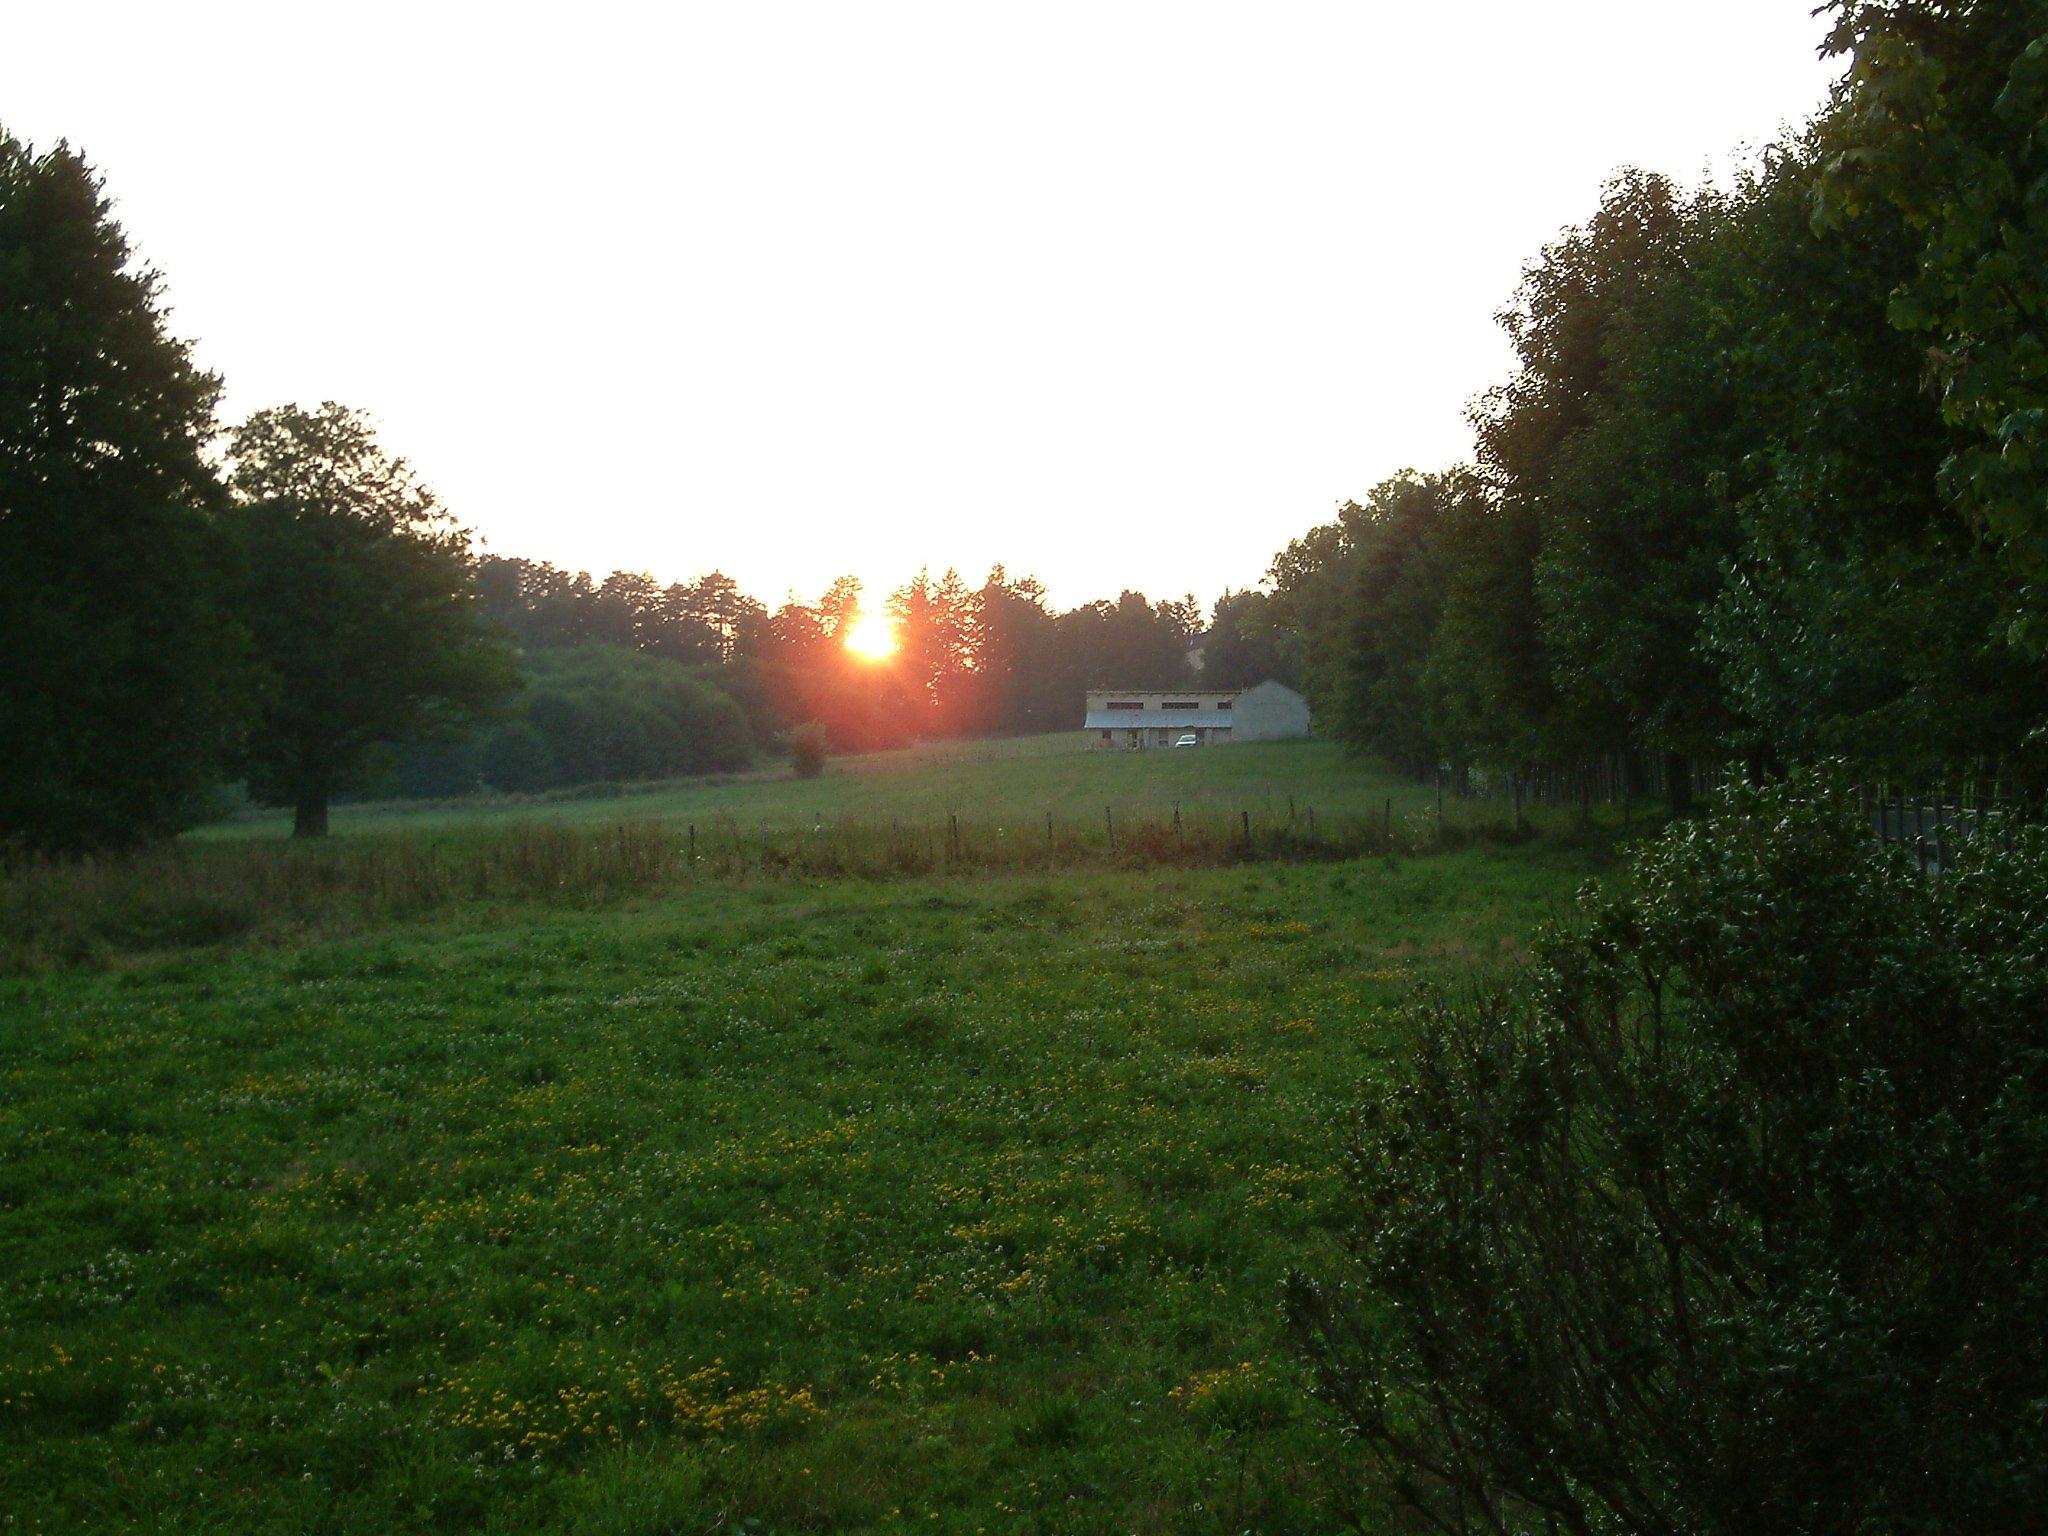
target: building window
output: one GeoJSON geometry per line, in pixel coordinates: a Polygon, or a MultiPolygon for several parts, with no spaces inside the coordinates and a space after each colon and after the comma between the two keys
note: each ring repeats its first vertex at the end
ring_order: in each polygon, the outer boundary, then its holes
{"type": "Polygon", "coordinates": [[[1219,711],[1229,711],[1232,707],[1233,701],[1227,699],[1218,703],[1216,707],[1219,711]]]}
{"type": "Polygon", "coordinates": [[[1142,711],[1144,707],[1142,701],[1111,701],[1106,703],[1106,709],[1113,711],[1142,711]]]}
{"type": "Polygon", "coordinates": [[[1198,701],[1169,701],[1162,704],[1162,708],[1166,710],[1196,710],[1201,707],[1198,701]]]}
{"type": "Polygon", "coordinates": [[[1112,742],[1112,731],[1104,729],[1100,733],[1100,741],[1106,744],[1112,742]]]}

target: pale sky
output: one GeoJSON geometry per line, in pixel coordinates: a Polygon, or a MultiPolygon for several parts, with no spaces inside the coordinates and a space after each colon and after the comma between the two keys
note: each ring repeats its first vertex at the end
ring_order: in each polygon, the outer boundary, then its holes
{"type": "Polygon", "coordinates": [[[66,136],[96,163],[140,252],[165,274],[175,328],[227,382],[230,417],[286,400],[360,405],[492,551],[678,579],[720,567],[771,604],[853,572],[877,595],[923,566],[1037,573],[1063,606],[1135,586],[1160,597],[1254,583],[1277,547],[1394,469],[1445,465],[1469,451],[1464,405],[1508,367],[1492,317],[1541,243],[1592,210],[1603,178],[1628,162],[1694,181],[1818,106],[1830,80],[1808,0],[1467,0],[1467,4],[1125,4],[229,5],[157,3],[26,7],[8,17],[0,60],[0,124],[41,146],[66,136]]]}

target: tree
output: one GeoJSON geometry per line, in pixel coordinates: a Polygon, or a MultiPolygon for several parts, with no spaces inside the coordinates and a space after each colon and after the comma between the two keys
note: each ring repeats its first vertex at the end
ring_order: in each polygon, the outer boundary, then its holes
{"type": "MultiPolygon", "coordinates": [[[[1686,763],[1718,752],[1731,732],[1720,681],[1698,642],[1702,619],[1724,587],[1724,567],[1738,543],[1732,494],[1747,448],[1717,320],[1729,310],[1730,276],[1713,236],[1731,228],[1728,200],[1705,191],[1689,201],[1660,201],[1637,219],[1655,234],[1628,252],[1633,270],[1607,273],[1599,388],[1584,401],[1584,418],[1552,456],[1541,501],[1542,547],[1537,558],[1536,585],[1546,654],[1556,682],[1558,749],[1583,756],[1634,750],[1654,760],[1678,758],[1680,799],[1690,784],[1686,763]]],[[[1642,196],[1641,188],[1624,182],[1622,196],[1642,196]]]]}
{"type": "Polygon", "coordinates": [[[1083,684],[1071,684],[1060,668],[1058,652],[1058,619],[1046,606],[1043,587],[1032,577],[1013,579],[997,564],[974,596],[972,604],[972,648],[976,665],[978,725],[986,731],[1024,734],[1054,729],[1078,722],[1083,684]]]}
{"type": "Polygon", "coordinates": [[[1697,333],[1738,405],[1731,450],[1715,474],[1727,486],[1740,529],[1727,580],[1704,622],[1701,645],[1745,734],[1781,762],[1846,755],[1863,771],[1924,785],[1961,772],[2042,782],[2041,693],[2036,664],[2004,636],[2022,578],[1943,501],[1938,478],[1958,438],[1925,388],[1923,346],[1887,321],[1888,298],[1916,267],[1919,238],[1896,208],[1874,204],[1851,223],[1813,222],[1814,182],[1838,144],[1842,126],[1830,118],[1770,158],[1708,243],[1720,279],[1697,333]]]}
{"type": "Polygon", "coordinates": [[[1944,489],[1987,531],[2022,582],[2017,594],[2013,633],[2037,646],[2048,645],[2048,339],[2048,5],[2038,0],[1832,0],[1835,23],[1827,47],[1850,64],[1835,153],[1828,163],[1820,207],[1824,221],[1854,221],[1879,202],[1901,214],[1919,243],[1913,268],[1890,294],[1892,323],[1923,341],[1927,370],[1940,388],[1943,414],[1962,434],[1942,468],[1944,489]]]}
{"type": "Polygon", "coordinates": [[[0,132],[0,841],[51,853],[118,846],[169,834],[219,769],[242,710],[244,640],[226,602],[229,547],[219,523],[224,497],[203,456],[213,430],[218,381],[193,365],[187,345],[168,335],[158,274],[136,269],[96,174],[66,145],[42,154],[0,132]]]}
{"type": "Polygon", "coordinates": [[[1439,537],[1454,504],[1480,492],[1468,471],[1442,475],[1401,474],[1382,483],[1366,498],[1367,517],[1353,526],[1359,546],[1351,567],[1347,628],[1341,637],[1341,670],[1334,732],[1356,750],[1371,752],[1416,772],[1432,770],[1445,758],[1448,741],[1425,678],[1430,646],[1442,617],[1446,582],[1439,537]]]}
{"type": "Polygon", "coordinates": [[[1245,689],[1270,679],[1292,684],[1299,680],[1299,655],[1290,632],[1277,623],[1273,595],[1250,588],[1236,591],[1226,589],[1217,600],[1201,643],[1201,680],[1205,687],[1245,689]]]}
{"type": "Polygon", "coordinates": [[[351,785],[374,748],[441,736],[458,729],[513,684],[511,657],[482,621],[470,581],[466,538],[404,461],[383,452],[366,417],[329,401],[315,413],[288,406],[257,413],[231,434],[231,479],[248,581],[244,611],[270,686],[247,745],[246,766],[257,797],[295,808],[294,836],[325,835],[331,798],[351,785]]]}
{"type": "Polygon", "coordinates": [[[1356,555],[1355,527],[1370,516],[1357,502],[1345,501],[1333,521],[1318,525],[1291,542],[1272,559],[1266,576],[1271,588],[1268,615],[1272,623],[1289,636],[1301,689],[1319,718],[1336,719],[1343,691],[1344,628],[1349,611],[1349,591],[1356,555]]]}
{"type": "Polygon", "coordinates": [[[925,570],[889,597],[888,609],[896,628],[897,652],[893,665],[904,681],[916,716],[911,728],[916,736],[953,734],[972,712],[967,696],[972,680],[972,636],[973,606],[971,595],[955,571],[948,569],[936,583],[925,570]]]}
{"type": "Polygon", "coordinates": [[[1490,1536],[2033,1531],[2048,1471],[2048,1270],[2039,1262],[2038,1191],[2048,1187],[2048,1081],[2039,1058],[2048,1005],[2048,843],[2038,834],[1949,839],[1955,866],[1935,881],[1873,838],[1853,799],[1811,778],[1735,794],[1707,823],[1682,823],[1646,852],[1619,893],[1588,895],[1580,922],[1541,939],[1530,975],[1500,991],[1418,1007],[1412,1059],[1358,1119],[1344,1257],[1288,1286],[1288,1313],[1321,1388],[1391,1497],[1434,1530],[1490,1536]]]}
{"type": "Polygon", "coordinates": [[[484,729],[484,773],[495,788],[543,787],[515,782],[518,775],[531,774],[537,761],[550,768],[549,786],[658,779],[744,767],[751,754],[750,734],[739,706],[721,690],[691,675],[686,667],[661,657],[605,645],[588,645],[530,656],[527,686],[508,720],[484,729]]]}
{"type": "MultiPolygon", "coordinates": [[[[1468,584],[1454,574],[1448,608],[1468,695],[1466,717],[1514,767],[1612,750],[1661,703],[1683,666],[1693,628],[1682,611],[1701,582],[1687,539],[1699,520],[1680,479],[1667,482],[1668,461],[1636,472],[1641,447],[1617,411],[1628,385],[1657,382],[1655,369],[1626,370],[1618,356],[1659,278],[1678,270],[1690,239],[1691,212],[1665,178],[1626,170],[1609,182],[1594,216],[1541,251],[1500,319],[1517,351],[1519,366],[1475,411],[1480,466],[1495,493],[1487,537],[1476,546],[1493,562],[1483,581],[1468,584]],[[1638,608],[1628,630],[1641,644],[1624,682],[1638,697],[1618,700],[1599,630],[1613,624],[1615,599],[1623,594],[1638,608]],[[1501,706],[1512,712],[1492,727],[1486,711],[1501,706]]],[[[1682,805],[1691,787],[1685,744],[1663,733],[1673,805],[1682,805]]]]}

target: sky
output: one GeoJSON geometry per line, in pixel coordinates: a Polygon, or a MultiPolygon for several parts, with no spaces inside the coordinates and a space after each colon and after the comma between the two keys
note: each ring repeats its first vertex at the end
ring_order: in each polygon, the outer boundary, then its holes
{"type": "Polygon", "coordinates": [[[0,64],[0,126],[40,146],[66,137],[95,163],[140,254],[163,274],[174,328],[226,382],[226,414],[332,399],[363,408],[490,551],[673,580],[720,568],[771,604],[854,573],[876,598],[921,568],[1037,575],[1062,607],[1135,587],[1159,598],[1253,585],[1285,542],[1401,467],[1440,468],[1470,452],[1465,406],[1511,363],[1493,318],[1540,245],[1593,210],[1604,178],[1629,163],[1697,182],[1815,110],[1833,77],[1808,0],[1468,0],[1462,4],[933,4],[225,5],[38,6],[10,17],[0,64]]]}

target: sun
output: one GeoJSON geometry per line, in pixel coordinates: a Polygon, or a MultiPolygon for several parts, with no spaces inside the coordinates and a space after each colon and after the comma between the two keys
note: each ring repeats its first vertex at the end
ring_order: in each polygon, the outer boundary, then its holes
{"type": "Polygon", "coordinates": [[[847,650],[858,656],[871,660],[879,660],[893,654],[897,648],[897,640],[893,623],[886,615],[863,613],[855,616],[846,627],[843,642],[847,650]]]}

